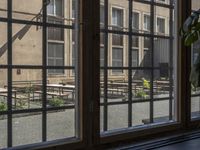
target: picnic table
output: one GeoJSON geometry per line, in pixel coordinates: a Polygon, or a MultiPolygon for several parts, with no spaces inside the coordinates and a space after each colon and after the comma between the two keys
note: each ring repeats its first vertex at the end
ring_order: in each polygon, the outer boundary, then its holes
{"type": "MultiPolygon", "coordinates": [[[[67,85],[59,84],[47,84],[46,87],[47,87],[47,91],[46,93],[47,95],[51,95],[53,97],[55,96],[62,97],[66,96],[67,98],[71,93],[72,95],[73,100],[75,97],[75,85],[65,84],[67,85]]],[[[41,94],[43,93],[42,90],[42,84],[36,84],[35,83],[34,88],[39,89],[41,89],[33,92],[35,93],[41,94]]]]}

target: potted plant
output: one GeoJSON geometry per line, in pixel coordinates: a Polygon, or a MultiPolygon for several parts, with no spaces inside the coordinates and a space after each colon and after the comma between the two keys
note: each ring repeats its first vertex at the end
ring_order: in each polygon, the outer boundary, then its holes
{"type": "MultiPolygon", "coordinates": [[[[199,18],[200,14],[200,9],[196,11],[193,11],[191,15],[187,18],[183,25],[183,26],[180,30],[180,34],[182,37],[184,41],[184,45],[189,46],[190,46],[196,42],[200,39],[200,22],[199,18]]],[[[194,87],[200,87],[200,52],[199,52],[198,56],[192,67],[190,75],[190,79],[191,83],[194,87]]]]}

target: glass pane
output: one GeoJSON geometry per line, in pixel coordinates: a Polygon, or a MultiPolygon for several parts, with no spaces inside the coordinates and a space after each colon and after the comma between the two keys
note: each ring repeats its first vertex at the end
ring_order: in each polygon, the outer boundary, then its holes
{"type": "Polygon", "coordinates": [[[7,148],[7,115],[0,115],[0,134],[1,132],[0,137],[0,149],[7,148]]]}
{"type": "MultiPolygon", "coordinates": [[[[49,27],[48,30],[48,40],[63,41],[64,41],[64,29],[62,28],[49,27]]],[[[56,23],[61,24],[63,23],[56,22],[56,23]]]]}
{"type": "Polygon", "coordinates": [[[171,61],[169,60],[173,60],[173,51],[172,49],[170,53],[170,41],[167,39],[157,38],[155,39],[154,40],[154,66],[157,67],[166,68],[166,69],[170,66],[169,62],[171,61]]]}
{"type": "MultiPolygon", "coordinates": [[[[108,1],[108,4],[109,8],[108,6],[109,17],[107,18],[111,18],[108,22],[109,29],[121,31],[126,31],[128,27],[127,20],[126,21],[125,18],[124,19],[127,10],[128,13],[128,7],[129,9],[128,4],[129,4],[128,1],[124,1],[116,0],[114,1],[108,1]],[[126,12],[125,10],[126,8],[126,12]]],[[[105,3],[104,6],[105,8],[105,3]]]]}
{"type": "Polygon", "coordinates": [[[7,40],[7,24],[2,22],[0,22],[0,32],[2,36],[1,35],[0,42],[0,65],[4,65],[7,64],[7,45],[8,47],[7,43],[8,45],[7,40]]]}
{"type": "Polygon", "coordinates": [[[122,106],[122,104],[120,105],[112,105],[108,106],[108,130],[112,130],[116,129],[125,128],[128,126],[128,105],[124,104],[122,106]],[[117,115],[117,119],[116,117],[117,115]]]}
{"type": "Polygon", "coordinates": [[[13,108],[14,110],[18,109],[22,109],[41,108],[42,106],[42,91],[40,87],[39,89],[39,85],[42,85],[42,71],[38,69],[39,70],[31,69],[13,69],[13,79],[12,84],[13,90],[13,100],[12,98],[13,108]]]}
{"type": "MultiPolygon", "coordinates": [[[[133,1],[133,5],[132,8],[133,12],[132,17],[132,32],[149,33],[150,33],[150,25],[151,19],[150,15],[151,11],[150,10],[150,6],[149,4],[145,4],[141,2],[135,1],[133,1]]],[[[127,20],[126,22],[128,22],[127,20]]]]}
{"type": "Polygon", "coordinates": [[[132,85],[133,99],[135,100],[144,99],[148,99],[150,98],[150,94],[151,80],[150,82],[151,76],[151,72],[148,70],[132,70],[132,85]]]}
{"type": "Polygon", "coordinates": [[[7,80],[7,69],[1,69],[0,67],[0,75],[1,73],[0,78],[0,112],[5,111],[7,111],[7,101],[8,101],[7,99],[8,95],[7,80]]]}
{"type": "Polygon", "coordinates": [[[13,55],[12,60],[13,58],[13,64],[18,65],[41,65],[42,63],[42,28],[38,26],[30,25],[13,24],[13,34],[12,38],[13,44],[13,55]]]}
{"type": "Polygon", "coordinates": [[[63,7],[63,0],[55,0],[55,5],[54,3],[55,7],[54,5],[55,9],[55,12],[57,16],[63,16],[64,13],[62,12],[64,12],[63,7]]]}
{"type": "Polygon", "coordinates": [[[75,112],[74,108],[71,108],[67,109],[63,109],[56,111],[49,111],[47,114],[47,141],[55,140],[64,138],[73,137],[75,136],[75,112]]]}
{"type": "Polygon", "coordinates": [[[14,113],[12,122],[13,134],[13,146],[17,146],[22,145],[36,143],[42,142],[42,115],[40,112],[36,112],[36,113],[17,114],[15,114],[14,113]]]}
{"type": "Polygon", "coordinates": [[[33,0],[27,3],[27,1],[25,0],[14,0],[12,1],[13,7],[12,16],[14,19],[18,19],[32,21],[40,21],[38,22],[42,21],[42,17],[41,13],[42,15],[41,9],[42,11],[42,1],[40,0],[33,0]]]}
{"type": "MultiPolygon", "coordinates": [[[[192,85],[191,86],[191,118],[198,118],[199,120],[200,116],[200,88],[197,88],[192,85]]],[[[200,40],[199,39],[198,41],[197,41],[192,45],[191,58],[191,67],[193,67],[193,65],[197,63],[197,61],[199,58],[200,40]]],[[[192,0],[191,3],[192,1],[192,8],[190,9],[197,11],[195,10],[199,10],[200,6],[200,1],[196,0],[192,0]]]]}
{"type": "Polygon", "coordinates": [[[0,17],[2,17],[6,18],[7,16],[7,0],[1,0],[0,3],[1,8],[0,13],[0,17]]]}
{"type": "Polygon", "coordinates": [[[200,115],[200,96],[192,96],[191,99],[191,117],[194,118],[198,117],[199,119],[200,115]]]}
{"type": "MultiPolygon", "coordinates": [[[[154,16],[155,22],[154,20],[155,25],[154,30],[155,30],[155,34],[160,35],[169,36],[170,27],[171,27],[169,18],[170,14],[170,12],[169,8],[159,7],[160,6],[155,6],[155,18],[154,16]]],[[[174,18],[171,18],[173,23],[174,23],[174,18]]]]}
{"type": "Polygon", "coordinates": [[[162,67],[161,69],[157,70],[154,71],[154,84],[153,88],[154,94],[154,98],[160,99],[161,98],[169,98],[170,94],[173,90],[173,83],[171,83],[170,78],[170,70],[166,68],[162,67]]]}
{"type": "Polygon", "coordinates": [[[148,102],[144,102],[140,103],[133,103],[132,106],[132,120],[133,126],[143,125],[149,123],[147,122],[149,119],[150,107],[150,103],[148,102]]]}
{"type": "Polygon", "coordinates": [[[169,120],[169,113],[170,109],[169,100],[164,100],[162,101],[154,101],[154,123],[164,122],[168,122],[169,120]]]}
{"type": "Polygon", "coordinates": [[[156,0],[157,3],[170,4],[170,0],[156,0]]]}
{"type": "Polygon", "coordinates": [[[54,69],[54,75],[52,74],[47,74],[47,80],[48,82],[46,86],[47,86],[47,93],[46,91],[47,97],[47,107],[55,107],[70,106],[74,106],[75,104],[75,89],[76,89],[75,85],[75,81],[74,77],[70,77],[69,74],[72,70],[54,69]],[[58,75],[59,73],[63,73],[63,70],[65,74],[62,76],[58,75]]]}

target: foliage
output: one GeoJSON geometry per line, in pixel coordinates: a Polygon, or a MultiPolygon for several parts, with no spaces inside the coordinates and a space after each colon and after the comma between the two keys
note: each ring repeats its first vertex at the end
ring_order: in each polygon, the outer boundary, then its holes
{"type": "Polygon", "coordinates": [[[136,92],[136,97],[143,98],[147,98],[147,95],[143,89],[141,89],[136,92]]]}
{"type": "Polygon", "coordinates": [[[150,85],[149,81],[144,78],[142,78],[143,82],[143,87],[149,89],[150,89],[150,85]]]}
{"type": "Polygon", "coordinates": [[[50,100],[49,101],[49,105],[56,107],[63,106],[64,104],[64,103],[63,99],[56,97],[58,98],[54,98],[50,100]]]}
{"type": "Polygon", "coordinates": [[[6,111],[7,109],[6,103],[4,102],[0,102],[0,111],[6,111]]]}
{"type": "MultiPolygon", "coordinates": [[[[193,11],[191,15],[187,18],[183,25],[183,26],[180,30],[180,34],[182,37],[186,46],[190,46],[198,40],[199,40],[200,32],[200,23],[199,21],[200,9],[196,11],[193,11]]],[[[190,80],[193,86],[196,87],[200,87],[200,55],[198,55],[198,57],[195,63],[192,68],[190,76],[190,80]]]]}

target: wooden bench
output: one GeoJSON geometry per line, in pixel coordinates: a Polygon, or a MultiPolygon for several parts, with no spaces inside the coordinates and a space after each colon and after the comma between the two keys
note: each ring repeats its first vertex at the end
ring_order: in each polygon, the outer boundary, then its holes
{"type": "MultiPolygon", "coordinates": [[[[52,96],[53,99],[56,95],[56,97],[62,97],[60,98],[67,97],[68,100],[68,96],[73,93],[71,92],[66,92],[62,93],[54,91],[55,92],[46,92],[46,94],[52,96]]],[[[33,92],[39,94],[40,99],[41,99],[41,95],[44,93],[41,91],[35,91],[33,92]]]]}

